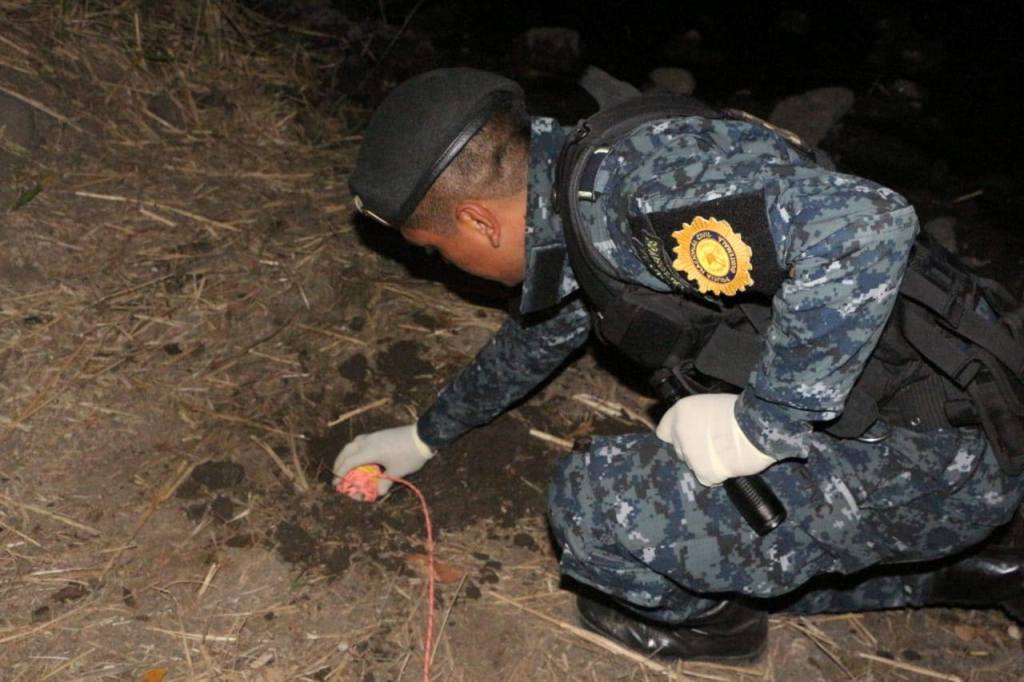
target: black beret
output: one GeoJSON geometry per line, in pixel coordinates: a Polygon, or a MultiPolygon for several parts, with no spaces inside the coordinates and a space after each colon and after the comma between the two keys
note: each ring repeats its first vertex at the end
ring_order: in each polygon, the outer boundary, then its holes
{"type": "Polygon", "coordinates": [[[522,88],[512,80],[489,72],[467,68],[446,68],[426,72],[404,82],[391,91],[370,119],[349,185],[359,211],[387,225],[400,227],[415,209],[429,188],[467,142],[499,108],[509,101],[523,97],[522,88]]]}

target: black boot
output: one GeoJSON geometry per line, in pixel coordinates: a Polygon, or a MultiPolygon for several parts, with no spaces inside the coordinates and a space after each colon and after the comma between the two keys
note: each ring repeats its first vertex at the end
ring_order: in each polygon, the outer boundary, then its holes
{"type": "Polygon", "coordinates": [[[767,637],[767,614],[748,609],[734,602],[722,601],[708,612],[677,625],[670,625],[646,619],[622,607],[608,597],[578,595],[577,604],[581,622],[584,627],[645,655],[674,659],[716,661],[749,661],[759,656],[765,648],[767,637]]]}
{"type": "Polygon", "coordinates": [[[1009,546],[992,545],[986,547],[928,575],[922,587],[923,602],[929,605],[982,608],[1001,608],[1014,620],[1024,623],[1024,548],[1009,546]]]}

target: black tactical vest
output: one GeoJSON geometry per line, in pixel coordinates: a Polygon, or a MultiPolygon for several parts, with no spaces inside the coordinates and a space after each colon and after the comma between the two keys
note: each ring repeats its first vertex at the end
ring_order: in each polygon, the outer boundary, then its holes
{"type": "MultiPolygon", "coordinates": [[[[976,274],[928,238],[922,236],[916,241],[893,311],[876,348],[850,394],[840,418],[816,426],[838,438],[874,438],[889,424],[922,429],[974,426],[983,428],[1007,474],[1024,472],[1024,308],[1001,286],[976,274]],[[999,320],[992,321],[978,312],[987,306],[999,320]]],[[[595,250],[579,219],[578,202],[590,200],[597,167],[609,147],[644,122],[674,117],[735,118],[768,125],[741,112],[716,110],[689,97],[655,96],[628,100],[602,111],[578,125],[561,152],[556,174],[555,203],[564,224],[568,255],[600,337],[651,372],[654,386],[668,382],[688,393],[741,391],[761,354],[762,338],[771,319],[770,300],[786,276],[770,257],[754,264],[760,274],[751,288],[725,301],[710,301],[690,289],[665,294],[622,280],[595,250]]],[[[797,152],[825,165],[828,161],[787,132],[775,129],[797,152]]],[[[659,216],[637,216],[650,229],[659,216]]],[[[774,254],[770,242],[754,252],[774,254]]]]}

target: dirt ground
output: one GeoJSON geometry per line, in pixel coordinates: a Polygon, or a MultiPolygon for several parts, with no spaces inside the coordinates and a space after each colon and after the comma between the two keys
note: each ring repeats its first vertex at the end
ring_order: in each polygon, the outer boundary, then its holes
{"type": "MultiPolygon", "coordinates": [[[[152,5],[0,1],[0,92],[32,115],[25,145],[0,132],[0,509],[0,680],[351,680],[379,682],[420,678],[426,608],[423,527],[417,500],[403,489],[376,506],[345,499],[330,490],[328,465],[342,444],[366,430],[409,422],[502,322],[502,293],[432,264],[391,237],[353,221],[345,180],[359,142],[360,107],[348,104],[326,116],[315,105],[318,77],[331,55],[307,52],[297,34],[228,3],[188,3],[180,10],[152,5]]],[[[927,610],[804,618],[772,617],[769,652],[753,666],[669,665],[626,656],[588,640],[575,625],[572,595],[562,589],[543,516],[548,471],[575,437],[641,428],[651,400],[623,386],[589,351],[518,409],[458,442],[415,478],[432,508],[439,564],[433,680],[445,680],[995,680],[1020,679],[1024,670],[1021,630],[998,612],[927,610]]]]}

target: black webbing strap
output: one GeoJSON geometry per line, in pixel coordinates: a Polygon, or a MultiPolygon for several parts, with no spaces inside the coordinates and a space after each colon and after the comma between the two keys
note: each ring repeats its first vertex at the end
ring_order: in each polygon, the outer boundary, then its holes
{"type": "Polygon", "coordinates": [[[1010,409],[1006,400],[1005,386],[1001,386],[998,375],[990,373],[987,369],[979,372],[975,380],[971,382],[968,391],[977,410],[984,429],[999,463],[1004,472],[1010,475],[1017,475],[1024,471],[1024,421],[1019,413],[1015,413],[1010,409]]]}
{"type": "Polygon", "coordinates": [[[968,349],[951,335],[941,333],[935,328],[930,312],[920,305],[906,304],[903,313],[904,318],[901,330],[906,339],[921,355],[938,368],[941,373],[949,377],[962,388],[966,387],[975,377],[985,360],[976,349],[968,349]]]}
{"type": "Polygon", "coordinates": [[[694,361],[695,368],[702,373],[741,388],[746,385],[750,374],[760,357],[764,340],[752,333],[747,333],[734,329],[723,322],[717,326],[708,341],[697,355],[694,361]]]}
{"type": "MultiPolygon", "coordinates": [[[[964,306],[960,290],[947,292],[922,274],[908,267],[900,290],[900,294],[926,307],[948,323],[957,334],[990,353],[1018,377],[1024,377],[1024,346],[1015,340],[1009,332],[964,306]]],[[[927,338],[918,340],[927,348],[929,342],[927,338]]]]}

